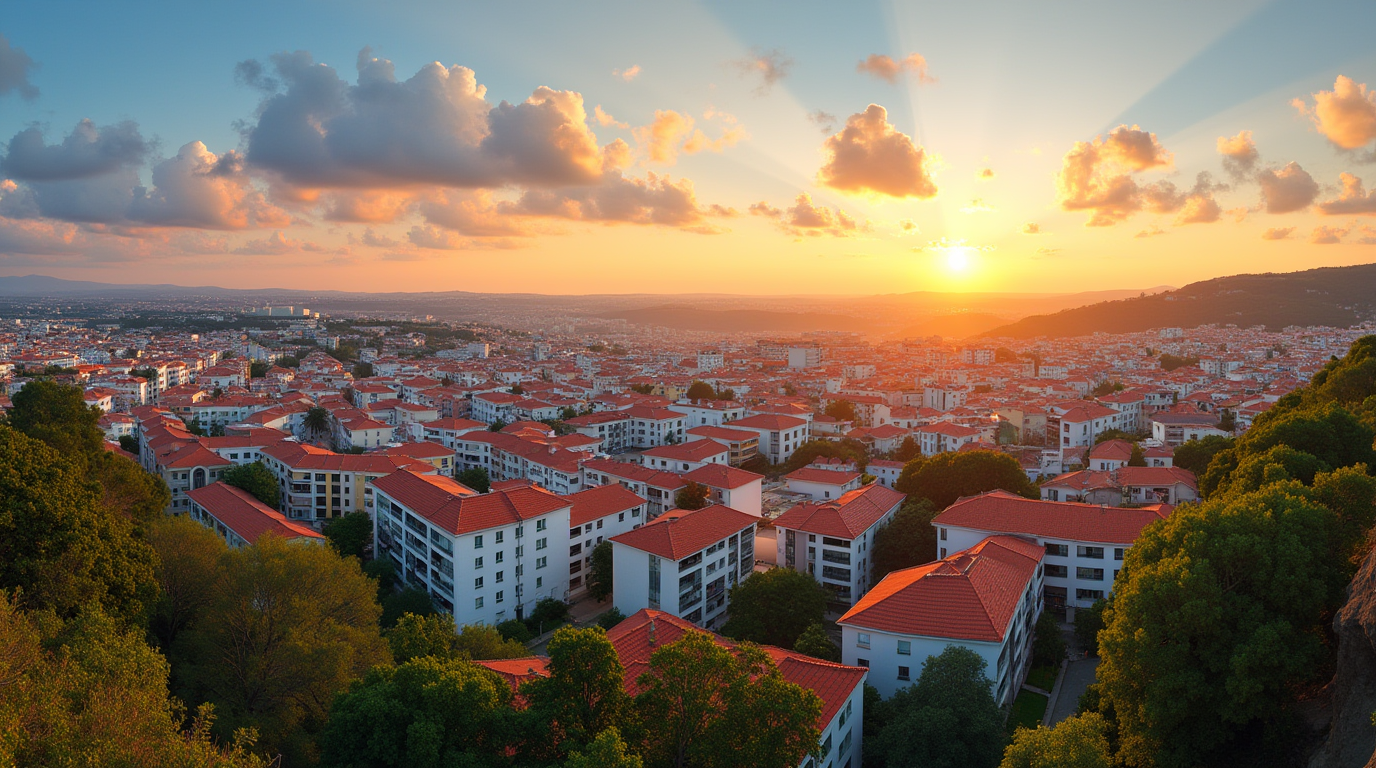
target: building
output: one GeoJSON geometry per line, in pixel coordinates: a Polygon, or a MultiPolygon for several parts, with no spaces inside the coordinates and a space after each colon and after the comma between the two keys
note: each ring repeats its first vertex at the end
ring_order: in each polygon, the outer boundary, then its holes
{"type": "Polygon", "coordinates": [[[588,489],[563,497],[571,504],[568,567],[570,600],[582,595],[587,591],[586,581],[591,563],[592,550],[606,539],[639,527],[648,521],[648,501],[618,484],[612,484],[588,489]]]}
{"type": "Polygon", "coordinates": [[[850,491],[835,500],[822,503],[803,503],[793,507],[774,520],[777,535],[777,562],[780,566],[809,574],[831,593],[833,602],[846,607],[853,605],[870,587],[870,571],[869,552],[875,533],[895,515],[906,496],[875,482],[862,488],[850,491]]]}
{"type": "Polygon", "coordinates": [[[1016,697],[1030,665],[1033,630],[1042,610],[1042,549],[1025,538],[999,535],[987,537],[968,548],[927,564],[890,573],[840,619],[843,663],[870,669],[868,680],[886,699],[916,681],[925,660],[953,645],[967,648],[984,659],[996,703],[1007,706],[1016,697]]]}
{"type": "Polygon", "coordinates": [[[290,519],[322,521],[357,511],[374,512],[373,488],[367,481],[385,476],[404,468],[414,473],[433,474],[438,470],[425,461],[399,455],[367,454],[338,454],[317,447],[289,441],[285,441],[260,450],[260,459],[278,478],[282,509],[290,519]]]}
{"type": "Polygon", "coordinates": [[[921,427],[918,432],[918,444],[923,455],[930,456],[945,452],[957,451],[964,445],[979,441],[981,433],[978,429],[943,421],[921,427]]]}
{"type": "Polygon", "coordinates": [[[682,479],[687,482],[696,482],[709,488],[709,499],[711,503],[726,506],[756,517],[762,516],[762,487],[765,476],[738,468],[716,464],[708,464],[682,475],[682,479]]]}
{"type": "Polygon", "coordinates": [[[815,501],[838,499],[845,493],[859,488],[862,475],[859,471],[843,471],[824,469],[808,466],[791,472],[784,477],[788,490],[795,493],[805,494],[815,501]]]}
{"type": "Polygon", "coordinates": [[[675,498],[678,491],[686,486],[686,479],[675,473],[643,467],[639,465],[605,459],[583,460],[581,467],[581,476],[584,488],[612,484],[619,484],[649,501],[649,518],[653,519],[664,512],[675,507],[675,498]]]}
{"type": "Polygon", "coordinates": [[[649,448],[683,442],[686,425],[686,414],[666,408],[637,405],[625,409],[625,415],[630,418],[628,433],[629,441],[632,446],[643,448],[649,448]]]}
{"type": "Polygon", "coordinates": [[[698,439],[690,442],[656,447],[641,452],[642,466],[680,473],[688,472],[709,464],[727,465],[729,461],[729,449],[720,443],[709,439],[698,439]]]}
{"type": "Polygon", "coordinates": [[[879,484],[889,488],[894,488],[897,481],[900,476],[905,465],[905,462],[876,459],[869,462],[867,466],[867,472],[876,477],[879,484]]]}
{"type": "Polygon", "coordinates": [[[1042,500],[1061,501],[1078,501],[1111,506],[1121,506],[1125,504],[1166,504],[1175,505],[1199,500],[1196,478],[1192,472],[1180,467],[1139,467],[1123,466],[1109,471],[1085,470],[1064,474],[1046,481],[1041,485],[1040,493],[1042,500]]]}
{"type": "Polygon", "coordinates": [[[739,466],[755,457],[759,451],[759,432],[716,426],[700,426],[687,429],[687,436],[692,439],[708,439],[720,443],[728,449],[728,462],[733,466],[739,466]]]}
{"type": "Polygon", "coordinates": [[[324,537],[307,526],[288,520],[279,512],[264,504],[246,491],[219,481],[187,492],[189,516],[212,530],[223,539],[230,548],[238,548],[254,544],[263,535],[271,533],[294,543],[325,544],[324,537]]]}
{"type": "Polygon", "coordinates": [[[369,481],[376,498],[374,549],[376,557],[388,557],[396,564],[401,580],[428,592],[438,607],[454,616],[457,625],[483,624],[494,625],[511,618],[523,619],[540,599],[566,600],[568,593],[568,552],[571,502],[534,485],[522,484],[480,495],[448,478],[401,471],[369,481]]]}
{"type": "Polygon", "coordinates": [[[996,533],[1027,537],[1045,550],[1044,603],[1049,610],[1067,610],[1067,620],[1073,619],[1073,609],[1087,607],[1110,594],[1125,554],[1146,526],[1169,515],[1173,507],[1164,504],[1132,509],[1080,503],[1030,500],[1000,490],[958,500],[932,520],[937,532],[939,557],[965,549],[996,533]]]}
{"type": "Polygon", "coordinates": [[[731,430],[748,430],[758,435],[758,450],[770,463],[780,464],[788,460],[796,449],[809,439],[809,424],[804,418],[772,414],[759,414],[740,419],[731,423],[731,430]]]}
{"type": "Polygon", "coordinates": [[[565,420],[565,424],[575,429],[578,434],[584,435],[601,441],[602,450],[607,453],[617,453],[632,447],[630,436],[631,418],[623,411],[606,411],[578,416],[565,420]]]}
{"type": "Polygon", "coordinates": [[[1150,417],[1150,422],[1153,439],[1162,444],[1174,448],[1192,440],[1198,440],[1211,435],[1227,437],[1232,434],[1218,427],[1219,421],[1218,415],[1202,412],[1164,412],[1155,414],[1150,417]]]}
{"type": "Polygon", "coordinates": [[[724,506],[714,505],[692,511],[674,510],[639,528],[611,538],[613,552],[614,606],[627,616],[643,609],[661,610],[705,628],[717,628],[725,618],[730,588],[752,575],[754,564],[754,533],[759,518],[724,506]]]}

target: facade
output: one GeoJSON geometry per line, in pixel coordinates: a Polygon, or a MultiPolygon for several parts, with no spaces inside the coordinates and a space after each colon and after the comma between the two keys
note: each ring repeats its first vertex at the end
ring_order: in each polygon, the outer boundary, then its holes
{"type": "Polygon", "coordinates": [[[688,472],[709,464],[718,464],[725,465],[729,463],[729,449],[716,441],[705,439],[698,439],[689,442],[652,448],[641,453],[641,464],[647,467],[681,473],[688,472]]]}
{"type": "Polygon", "coordinates": [[[686,480],[680,475],[670,472],[652,469],[634,464],[604,459],[591,459],[582,462],[581,475],[584,488],[617,483],[648,500],[650,520],[675,507],[675,498],[678,491],[686,486],[686,480]]]}
{"type": "Polygon", "coordinates": [[[778,565],[809,574],[830,592],[834,603],[850,608],[870,587],[870,570],[869,553],[876,532],[895,516],[906,495],[875,483],[850,491],[837,499],[822,503],[805,503],[797,505],[775,519],[778,565]]]}
{"type": "Polygon", "coordinates": [[[715,426],[700,426],[687,429],[687,436],[691,439],[708,439],[719,443],[728,449],[728,462],[733,466],[738,466],[755,457],[759,451],[759,434],[754,431],[715,426]]]}
{"type": "Polygon", "coordinates": [[[429,463],[404,456],[390,456],[379,454],[338,454],[313,446],[292,442],[282,442],[263,449],[259,458],[278,477],[282,511],[291,519],[322,521],[357,511],[374,513],[373,488],[367,481],[388,475],[402,468],[418,473],[433,474],[438,471],[429,463]]]}
{"type": "Polygon", "coordinates": [[[564,497],[571,505],[570,517],[568,570],[570,600],[585,594],[593,549],[608,538],[639,527],[648,521],[648,501],[618,484],[613,484],[587,489],[564,497]]]}
{"type": "Polygon", "coordinates": [[[765,476],[734,467],[717,464],[708,464],[682,475],[684,481],[695,482],[707,487],[710,491],[709,498],[710,502],[732,508],[758,518],[762,515],[762,487],[765,476]]]}
{"type": "Polygon", "coordinates": [[[814,502],[838,499],[845,493],[859,488],[862,475],[857,471],[841,471],[817,468],[809,466],[793,471],[784,477],[788,490],[795,493],[807,494],[814,502]]]}
{"type": "Polygon", "coordinates": [[[770,414],[758,414],[732,422],[731,429],[748,430],[756,433],[759,437],[758,450],[770,463],[779,464],[787,461],[798,447],[809,439],[809,424],[805,419],[789,416],[770,414]]]}

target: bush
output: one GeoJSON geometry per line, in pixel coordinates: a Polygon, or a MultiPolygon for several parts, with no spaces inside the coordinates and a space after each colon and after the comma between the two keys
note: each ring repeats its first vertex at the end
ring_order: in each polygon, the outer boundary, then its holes
{"type": "Polygon", "coordinates": [[[1074,624],[1074,632],[1077,644],[1082,650],[1087,650],[1093,655],[1098,656],[1098,634],[1105,626],[1103,616],[1106,600],[1098,600],[1089,609],[1077,609],[1074,624]]]}
{"type": "Polygon", "coordinates": [[[550,631],[560,625],[568,622],[570,617],[569,606],[564,602],[551,598],[546,598],[539,601],[526,619],[525,623],[533,635],[537,633],[550,631]]]}
{"type": "Polygon", "coordinates": [[[530,630],[525,623],[517,619],[510,619],[496,625],[496,629],[504,639],[518,642],[524,644],[529,642],[533,639],[534,635],[530,630]]]}
{"type": "Polygon", "coordinates": [[[625,620],[626,616],[618,609],[614,607],[599,616],[596,622],[602,629],[610,630],[618,624],[625,620]]]}
{"type": "Polygon", "coordinates": [[[1038,666],[1058,666],[1065,656],[1066,650],[1066,644],[1058,623],[1050,612],[1044,611],[1041,615],[1036,625],[1033,649],[1033,665],[1038,666]]]}

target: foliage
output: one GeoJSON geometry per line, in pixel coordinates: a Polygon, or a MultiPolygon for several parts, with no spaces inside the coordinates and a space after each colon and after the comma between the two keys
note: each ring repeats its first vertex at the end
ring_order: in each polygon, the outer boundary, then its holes
{"type": "Polygon", "coordinates": [[[183,632],[187,639],[184,666],[190,688],[201,698],[214,703],[229,727],[257,726],[269,752],[282,751],[306,760],[313,752],[312,733],[324,719],[332,698],[374,666],[390,663],[390,652],[378,629],[379,610],[372,583],[363,575],[356,560],[341,557],[327,547],[298,545],[268,533],[251,546],[229,551],[221,560],[212,594],[199,619],[183,632]]]}
{"type": "Polygon", "coordinates": [[[480,493],[488,493],[490,490],[490,478],[487,470],[482,467],[475,467],[458,472],[455,476],[456,481],[480,493]]]}
{"type": "Polygon", "coordinates": [[[534,634],[522,620],[512,618],[504,621],[496,625],[495,629],[499,632],[500,636],[506,640],[519,643],[523,645],[529,642],[534,638],[534,634]]]}
{"type": "Polygon", "coordinates": [[[122,450],[136,456],[140,453],[138,441],[131,435],[121,435],[119,438],[119,444],[122,450]]]}
{"type": "Polygon", "coordinates": [[[824,414],[839,421],[845,421],[856,422],[858,418],[854,405],[851,401],[843,399],[837,399],[830,402],[824,410],[824,414]]]}
{"type": "Polygon", "coordinates": [[[1022,469],[1018,461],[1010,455],[994,451],[977,450],[943,453],[927,458],[914,459],[906,465],[895,484],[895,489],[908,495],[909,500],[929,499],[936,510],[944,509],[960,498],[999,489],[1028,498],[1038,498],[1038,492],[1022,469]]]}
{"type": "Polygon", "coordinates": [[[255,361],[250,364],[250,378],[255,379],[264,378],[271,366],[265,361],[255,361]]]}
{"type": "Polygon", "coordinates": [[[273,508],[277,508],[280,500],[280,490],[277,478],[273,472],[259,460],[251,463],[231,467],[222,471],[220,479],[227,484],[245,490],[262,503],[273,508]]]}
{"type": "Polygon", "coordinates": [[[630,712],[630,699],[624,688],[624,669],[614,648],[602,628],[577,629],[563,626],[553,634],[547,648],[549,676],[528,681],[520,688],[530,710],[543,723],[547,723],[556,736],[560,753],[580,749],[590,743],[598,734],[622,722],[630,712]]]}
{"type": "Polygon", "coordinates": [[[563,601],[551,598],[545,598],[538,601],[524,621],[533,634],[549,631],[559,625],[568,622],[570,618],[569,605],[563,601]]]}
{"type": "Polygon", "coordinates": [[[1173,465],[1189,470],[1202,478],[1214,456],[1221,451],[1232,447],[1234,439],[1216,435],[1208,435],[1201,439],[1190,440],[1175,448],[1173,456],[1173,465]]]}
{"type": "Polygon", "coordinates": [[[356,557],[361,560],[365,559],[365,553],[371,548],[373,537],[373,526],[372,519],[368,513],[363,511],[356,511],[330,520],[324,527],[322,533],[340,555],[356,557]]]}
{"type": "Polygon", "coordinates": [[[862,768],[886,768],[886,760],[877,748],[880,736],[888,721],[889,709],[880,692],[866,681],[863,685],[863,702],[862,745],[869,745],[862,750],[862,768]]]}
{"type": "Polygon", "coordinates": [[[876,531],[871,548],[871,583],[877,584],[885,575],[894,571],[915,566],[935,560],[938,553],[936,529],[930,524],[937,513],[929,500],[905,502],[891,520],[876,531]]]}
{"type": "Polygon", "coordinates": [[[76,387],[48,381],[31,381],[12,396],[12,406],[7,415],[9,425],[14,429],[45,444],[71,460],[83,462],[102,451],[103,434],[97,424],[101,414],[99,409],[85,404],[83,391],[76,387]]]}
{"type": "Polygon", "coordinates": [[[643,768],[643,762],[639,756],[629,752],[617,728],[609,727],[597,736],[584,750],[572,752],[564,764],[564,768],[643,768]]]}
{"type": "Polygon", "coordinates": [[[904,439],[894,454],[893,459],[899,461],[906,463],[918,457],[921,453],[919,445],[912,436],[904,437],[904,439]]]}
{"type": "Polygon", "coordinates": [[[613,549],[610,541],[602,541],[592,550],[590,568],[587,578],[587,587],[590,597],[600,602],[612,595],[614,581],[613,564],[613,549]]]}
{"type": "Polygon", "coordinates": [[[352,366],[351,373],[354,380],[370,378],[374,375],[374,369],[372,363],[359,361],[352,366]]]}
{"type": "Polygon", "coordinates": [[[625,620],[626,616],[618,609],[614,607],[599,615],[596,621],[597,625],[604,629],[609,630],[613,628],[625,620]]]}
{"type": "Polygon", "coordinates": [[[19,589],[21,605],[29,609],[48,608],[67,618],[80,607],[92,603],[120,619],[140,623],[158,595],[154,572],[156,553],[136,534],[133,521],[102,506],[100,486],[85,477],[86,464],[79,457],[60,453],[15,430],[0,424],[0,589],[19,589]]]}
{"type": "Polygon", "coordinates": [[[1095,656],[1099,656],[1099,633],[1105,628],[1105,610],[1107,606],[1107,601],[1101,599],[1094,602],[1089,608],[1076,608],[1073,625],[1075,638],[1077,646],[1082,650],[1086,651],[1095,656]]]}
{"type": "Polygon", "coordinates": [[[1148,466],[1143,452],[1141,448],[1137,443],[1133,443],[1130,454],[1130,457],[1127,466],[1138,467],[1144,467],[1148,466]]]}
{"type": "Polygon", "coordinates": [[[709,383],[699,380],[695,380],[690,385],[685,396],[689,401],[708,400],[715,398],[715,390],[709,383]]]}
{"type": "Polygon", "coordinates": [[[1125,388],[1121,382],[1103,381],[1092,389],[1091,394],[1096,397],[1103,397],[1111,394],[1115,392],[1121,391],[1125,388]]]}
{"type": "Polygon", "coordinates": [[[765,652],[747,643],[730,650],[717,644],[709,634],[691,630],[678,640],[655,650],[649,661],[649,669],[636,680],[640,689],[633,705],[644,721],[654,726],[645,729],[641,754],[651,766],[699,766],[706,768],[747,765],[757,768],[793,768],[817,748],[820,733],[815,725],[821,711],[821,700],[811,691],[784,680],[765,652]]]}
{"type": "Polygon", "coordinates": [[[809,575],[789,568],[780,567],[754,574],[732,587],[729,594],[730,615],[721,633],[735,639],[787,648],[792,648],[809,626],[823,622],[828,598],[826,589],[809,575]]]}
{"type": "Polygon", "coordinates": [[[313,406],[308,410],[303,418],[302,424],[312,438],[317,438],[323,434],[327,434],[330,428],[330,412],[321,406],[313,406]]]}
{"type": "Polygon", "coordinates": [[[1048,611],[1043,611],[1036,624],[1035,631],[1035,638],[1032,650],[1032,664],[1039,666],[1057,666],[1065,659],[1066,645],[1060,627],[1053,614],[1048,611]]]}
{"type": "Polygon", "coordinates": [[[509,730],[502,724],[510,717],[511,689],[501,677],[468,661],[425,656],[397,666],[378,666],[336,699],[320,741],[325,763],[339,768],[492,765],[505,753],[503,736],[509,730]]]}
{"type": "Polygon", "coordinates": [[[1283,409],[1275,415],[1264,414],[1270,418],[1259,418],[1251,429],[1238,438],[1232,448],[1217,453],[1200,481],[1200,489],[1208,496],[1227,490],[1232,472],[1249,456],[1265,452],[1277,445],[1285,445],[1297,451],[1310,454],[1332,469],[1362,464],[1369,467],[1376,466],[1376,451],[1371,447],[1376,430],[1339,404],[1331,402],[1299,410],[1283,409]]]}
{"type": "Polygon", "coordinates": [[[629,388],[634,392],[644,395],[652,395],[654,391],[654,385],[646,383],[647,384],[641,384],[633,385],[629,388]]]}
{"type": "Polygon", "coordinates": [[[427,616],[404,614],[394,627],[384,634],[397,664],[424,656],[433,656],[443,659],[456,659],[483,660],[520,658],[530,655],[529,650],[521,643],[505,639],[495,628],[485,625],[469,625],[456,633],[453,616],[438,613],[427,616]]]}
{"type": "Polygon", "coordinates": [[[156,579],[161,591],[150,622],[151,633],[164,650],[173,648],[181,631],[201,616],[212,599],[220,560],[228,552],[225,543],[215,532],[186,516],[165,516],[147,528],[147,538],[157,556],[156,579]]]}
{"type": "Polygon", "coordinates": [[[1014,734],[1012,742],[1005,751],[999,768],[1108,768],[1112,765],[1107,735],[1108,725],[1098,713],[1086,713],[1063,721],[1052,728],[1020,729],[1014,734]]]}
{"type": "Polygon", "coordinates": [[[508,424],[503,420],[499,418],[489,425],[489,431],[494,432],[501,432],[508,424]]]}
{"type": "Polygon", "coordinates": [[[695,510],[704,508],[709,505],[710,490],[707,486],[693,481],[689,481],[686,485],[675,494],[675,506],[680,509],[689,510],[695,510]]]}
{"type": "Polygon", "coordinates": [[[817,458],[835,458],[855,462],[861,471],[868,465],[868,453],[864,445],[856,440],[848,439],[838,442],[816,439],[812,439],[799,446],[784,464],[784,472],[791,472],[811,464],[817,458]]]}
{"type": "Polygon", "coordinates": [[[164,658],[144,642],[139,631],[129,629],[91,604],[69,621],[25,615],[4,593],[0,593],[0,746],[0,766],[198,766],[204,768],[258,768],[266,762],[247,753],[254,739],[252,732],[236,732],[230,746],[219,748],[208,738],[214,707],[199,708],[188,732],[180,732],[185,711],[167,695],[168,665],[164,658]]]}
{"type": "Polygon", "coordinates": [[[88,470],[90,477],[98,483],[101,496],[101,504],[104,508],[128,518],[140,527],[164,515],[171,502],[171,492],[161,477],[144,471],[142,467],[130,458],[104,450],[89,458],[88,470]]]}
{"type": "Polygon", "coordinates": [[[794,643],[793,650],[815,658],[839,663],[841,659],[840,649],[831,640],[826,633],[824,624],[816,622],[807,627],[794,643]]]}
{"type": "Polygon", "coordinates": [[[1184,367],[1193,367],[1198,365],[1199,361],[1199,357],[1185,357],[1177,356],[1167,353],[1162,353],[1159,358],[1159,362],[1162,370],[1168,372],[1184,367]]]}
{"type": "Polygon", "coordinates": [[[946,648],[939,656],[930,656],[924,661],[921,675],[914,685],[899,690],[886,704],[889,711],[887,721],[875,742],[866,745],[866,749],[874,749],[881,753],[889,766],[921,765],[925,768],[992,768],[999,764],[1007,738],[1003,726],[1003,716],[990,690],[991,683],[985,674],[986,663],[972,650],[953,645],[946,648]]]}
{"type": "Polygon", "coordinates": [[[377,598],[380,602],[387,596],[392,594],[399,581],[399,577],[395,563],[389,558],[384,557],[370,561],[363,565],[363,573],[375,582],[377,587],[377,598]]]}
{"type": "Polygon", "coordinates": [[[418,587],[408,586],[398,592],[394,592],[383,597],[380,602],[381,610],[379,618],[380,625],[384,630],[395,626],[402,616],[408,613],[424,616],[432,615],[436,612],[431,598],[428,593],[418,587]]]}

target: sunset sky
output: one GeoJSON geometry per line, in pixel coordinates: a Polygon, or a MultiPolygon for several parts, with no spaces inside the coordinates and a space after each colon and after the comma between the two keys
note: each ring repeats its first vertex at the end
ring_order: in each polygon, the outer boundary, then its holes
{"type": "Polygon", "coordinates": [[[1220,275],[1376,262],[1376,2],[1357,2],[692,3],[222,2],[116,4],[46,0],[5,5],[0,31],[0,275],[42,274],[97,281],[394,291],[455,290],[566,293],[872,294],[923,290],[1056,292],[1178,285],[1220,275]]]}

